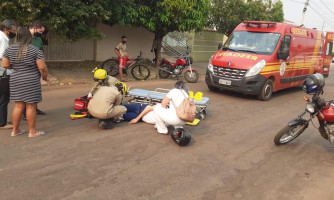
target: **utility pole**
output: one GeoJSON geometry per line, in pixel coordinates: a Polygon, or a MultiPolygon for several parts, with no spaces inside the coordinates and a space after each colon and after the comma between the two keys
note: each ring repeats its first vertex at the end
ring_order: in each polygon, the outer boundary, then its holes
{"type": "Polygon", "coordinates": [[[305,2],[305,6],[304,6],[301,20],[300,26],[301,26],[305,25],[303,23],[305,15],[307,8],[307,7],[309,4],[309,0],[306,0],[305,2]]]}

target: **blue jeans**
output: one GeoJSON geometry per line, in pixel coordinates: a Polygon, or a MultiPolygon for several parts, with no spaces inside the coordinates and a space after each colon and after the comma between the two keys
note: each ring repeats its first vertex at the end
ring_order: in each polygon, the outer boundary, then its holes
{"type": "Polygon", "coordinates": [[[134,119],[146,108],[147,104],[137,103],[135,104],[123,104],[123,107],[124,105],[127,109],[127,111],[124,115],[123,113],[123,119],[126,121],[132,121],[130,120],[134,119]]]}
{"type": "Polygon", "coordinates": [[[0,127],[7,125],[7,120],[8,108],[8,104],[10,100],[9,95],[7,94],[0,94],[0,127]]]}

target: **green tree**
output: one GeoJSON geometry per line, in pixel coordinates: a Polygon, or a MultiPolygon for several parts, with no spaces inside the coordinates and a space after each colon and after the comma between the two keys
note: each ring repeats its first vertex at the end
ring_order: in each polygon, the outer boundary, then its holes
{"type": "MultiPolygon", "coordinates": [[[[128,0],[118,4],[121,8],[118,12],[114,12],[115,14],[116,21],[122,25],[141,26],[154,33],[158,43],[158,51],[157,60],[160,60],[161,43],[164,36],[170,32],[177,31],[181,31],[181,32],[193,30],[199,31],[203,29],[207,21],[209,12],[210,0],[154,0],[156,1],[148,0],[128,0]]],[[[112,19],[105,23],[112,25],[116,22],[112,19]]],[[[111,10],[110,5],[108,10],[111,10]]],[[[156,67],[158,65],[157,61],[156,67]]]]}
{"type": "MultiPolygon", "coordinates": [[[[7,18],[15,20],[19,25],[29,26],[34,20],[38,19],[44,22],[51,31],[69,41],[75,41],[82,38],[89,38],[100,39],[104,36],[95,28],[97,23],[102,20],[109,20],[111,16],[111,11],[107,11],[103,6],[106,1],[98,0],[12,0],[8,1],[2,1],[0,4],[0,11],[1,9],[0,19],[2,20],[7,18]]],[[[117,1],[110,1],[110,4],[115,4],[117,1]]]]}
{"type": "Polygon", "coordinates": [[[283,3],[279,0],[274,3],[270,0],[249,0],[246,2],[243,0],[211,0],[211,11],[209,21],[208,20],[209,25],[217,28],[217,30],[227,35],[231,34],[234,29],[237,25],[243,21],[247,20],[268,21],[282,22],[284,20],[283,7],[283,3]]]}

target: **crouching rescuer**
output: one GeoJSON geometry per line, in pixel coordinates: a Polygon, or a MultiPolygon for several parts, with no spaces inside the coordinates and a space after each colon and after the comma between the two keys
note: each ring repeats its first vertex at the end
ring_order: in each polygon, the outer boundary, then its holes
{"type": "Polygon", "coordinates": [[[107,75],[107,71],[103,69],[99,69],[94,71],[94,78],[99,84],[95,85],[91,93],[92,97],[88,105],[88,112],[94,117],[99,119],[98,123],[101,128],[105,129],[109,129],[113,128],[114,121],[121,117],[127,111],[126,107],[120,105],[122,102],[122,94],[126,87],[124,83],[119,82],[115,82],[115,85],[110,85],[107,79],[111,79],[107,75]]]}

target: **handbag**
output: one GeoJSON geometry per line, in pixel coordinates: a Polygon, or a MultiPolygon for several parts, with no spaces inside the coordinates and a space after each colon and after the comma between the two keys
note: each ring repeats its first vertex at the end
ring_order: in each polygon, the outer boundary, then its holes
{"type": "Polygon", "coordinates": [[[1,77],[0,75],[0,94],[4,94],[9,95],[9,80],[10,76],[7,75],[6,71],[6,69],[1,77]]]}
{"type": "Polygon", "coordinates": [[[196,116],[196,106],[192,99],[186,97],[182,91],[183,90],[180,90],[184,97],[185,97],[180,106],[178,107],[176,107],[174,102],[175,101],[171,100],[173,104],[176,109],[176,113],[178,117],[182,120],[186,122],[193,122],[196,116]]]}

